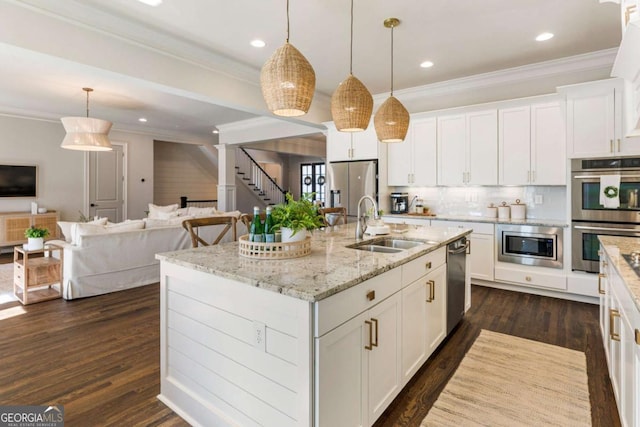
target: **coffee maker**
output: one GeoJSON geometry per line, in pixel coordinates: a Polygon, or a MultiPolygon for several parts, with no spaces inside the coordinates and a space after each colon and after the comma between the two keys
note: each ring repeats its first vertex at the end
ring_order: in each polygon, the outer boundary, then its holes
{"type": "Polygon", "coordinates": [[[408,213],[408,193],[391,193],[390,198],[391,196],[391,214],[404,214],[408,213]]]}

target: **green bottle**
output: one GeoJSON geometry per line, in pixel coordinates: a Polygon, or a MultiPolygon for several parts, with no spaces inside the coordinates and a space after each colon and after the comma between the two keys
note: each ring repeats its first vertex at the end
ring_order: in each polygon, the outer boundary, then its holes
{"type": "Polygon", "coordinates": [[[275,242],[275,236],[273,220],[272,215],[272,207],[267,205],[266,212],[266,217],[264,225],[264,242],[271,243],[275,242]]]}
{"type": "Polygon", "coordinates": [[[253,242],[264,242],[264,232],[262,224],[260,218],[260,209],[256,206],[253,210],[253,219],[250,226],[249,235],[249,240],[253,242]]]}

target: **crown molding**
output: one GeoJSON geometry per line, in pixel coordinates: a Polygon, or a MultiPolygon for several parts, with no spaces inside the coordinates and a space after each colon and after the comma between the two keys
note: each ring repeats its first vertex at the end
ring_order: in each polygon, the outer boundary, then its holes
{"type": "Polygon", "coordinates": [[[42,2],[38,0],[4,0],[12,4],[36,13],[74,25],[88,31],[93,31],[172,58],[205,68],[236,79],[257,87],[259,83],[260,70],[254,68],[222,55],[204,45],[173,34],[169,35],[161,30],[150,25],[143,20],[116,16],[105,8],[98,2],[87,4],[81,1],[71,0],[64,2],[42,2]]]}
{"type": "MultiPolygon", "coordinates": [[[[566,74],[608,68],[612,68],[618,49],[613,48],[547,61],[481,74],[394,91],[394,95],[403,101],[408,101],[421,98],[438,96],[484,88],[495,87],[566,74]]],[[[388,93],[374,95],[374,103],[381,103],[388,97],[388,93]]]]}

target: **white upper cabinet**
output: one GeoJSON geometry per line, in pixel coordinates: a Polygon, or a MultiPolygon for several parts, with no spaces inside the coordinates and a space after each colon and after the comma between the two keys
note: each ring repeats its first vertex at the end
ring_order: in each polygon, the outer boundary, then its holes
{"type": "Polygon", "coordinates": [[[498,185],[498,174],[497,170],[498,162],[497,111],[493,109],[454,115],[438,117],[438,133],[437,137],[438,159],[438,185],[462,185],[466,184],[479,185],[498,185]]]}
{"type": "Polygon", "coordinates": [[[466,146],[465,127],[466,119],[464,114],[449,116],[442,116],[437,119],[438,124],[437,135],[438,161],[438,178],[437,180],[439,185],[463,185],[466,180],[466,146]]]}
{"type": "Polygon", "coordinates": [[[567,107],[567,136],[568,154],[570,158],[611,157],[640,154],[640,144],[638,138],[625,138],[622,131],[623,113],[622,109],[623,101],[623,82],[619,79],[608,79],[584,84],[562,87],[561,91],[566,93],[567,107]]]}
{"type": "Polygon", "coordinates": [[[566,181],[565,130],[561,107],[559,101],[550,103],[536,104],[504,109],[499,110],[499,185],[565,185],[566,181]]]}
{"type": "Polygon", "coordinates": [[[406,139],[400,143],[387,143],[388,163],[388,185],[393,186],[436,186],[436,149],[437,143],[436,139],[437,123],[436,118],[418,119],[411,118],[410,124],[406,139]]]}
{"type": "Polygon", "coordinates": [[[538,104],[531,104],[531,185],[565,185],[568,165],[565,155],[566,151],[565,122],[563,116],[563,110],[559,101],[550,103],[538,104]]]}
{"type": "Polygon", "coordinates": [[[364,132],[340,132],[334,127],[332,122],[324,124],[328,126],[327,143],[327,162],[338,161],[363,160],[378,159],[378,142],[373,123],[372,121],[364,132]]]}
{"type": "Polygon", "coordinates": [[[531,162],[530,149],[531,141],[530,118],[530,106],[523,106],[514,108],[502,109],[499,112],[499,185],[529,185],[531,176],[531,162]]]}

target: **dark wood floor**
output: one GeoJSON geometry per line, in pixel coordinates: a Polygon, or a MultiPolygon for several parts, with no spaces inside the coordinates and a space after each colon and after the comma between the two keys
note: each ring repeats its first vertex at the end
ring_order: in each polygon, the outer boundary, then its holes
{"type": "MultiPolygon", "coordinates": [[[[0,304],[0,405],[47,404],[64,404],[66,426],[106,425],[179,426],[187,424],[155,398],[159,391],[159,285],[152,285],[108,295],[71,301],[55,300],[23,307],[18,303],[0,304]]],[[[418,426],[482,328],[584,351],[587,357],[593,426],[618,426],[619,422],[607,373],[598,325],[598,306],[474,286],[472,292],[473,308],[450,337],[424,366],[377,422],[375,426],[418,426]]]]}

